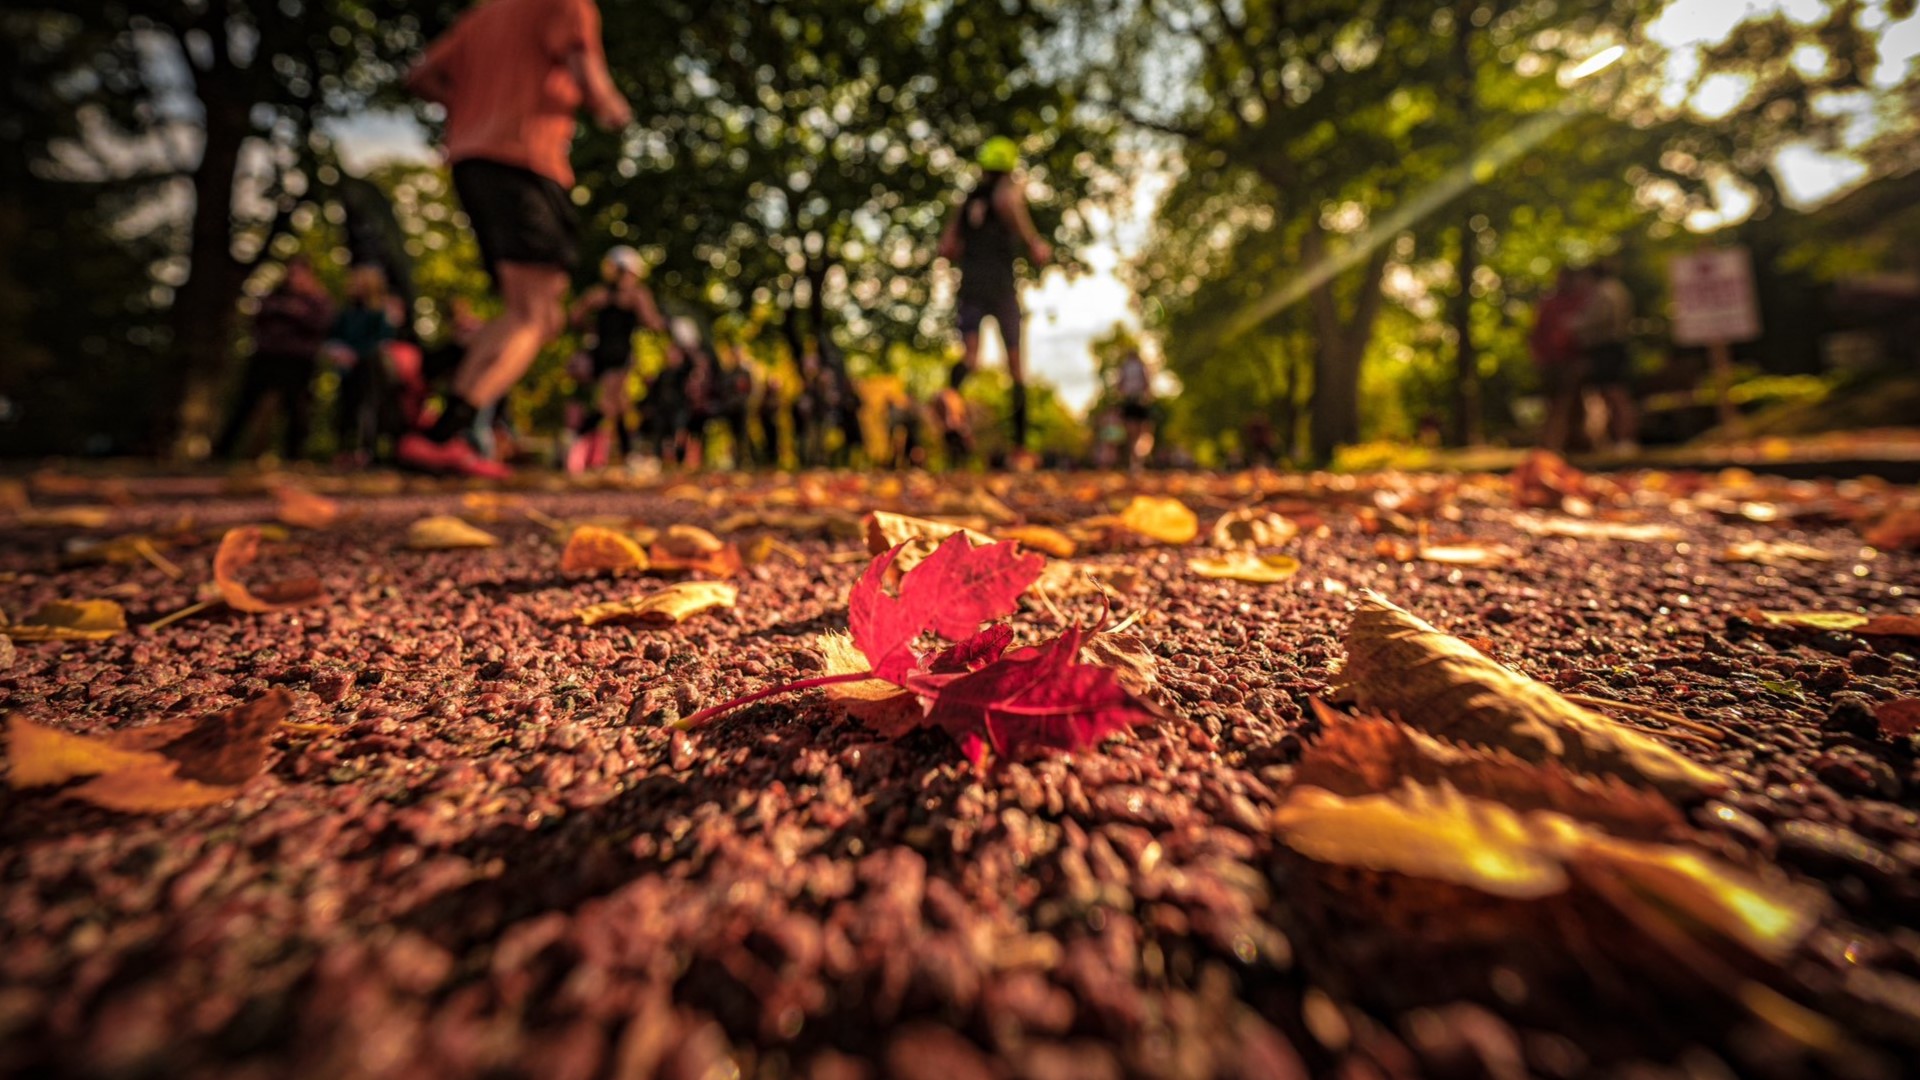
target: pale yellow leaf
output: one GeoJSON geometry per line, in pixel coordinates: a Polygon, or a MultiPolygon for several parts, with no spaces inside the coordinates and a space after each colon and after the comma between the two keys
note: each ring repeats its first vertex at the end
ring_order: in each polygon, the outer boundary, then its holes
{"type": "Polygon", "coordinates": [[[1218,556],[1193,558],[1188,561],[1189,570],[1204,577],[1262,584],[1278,583],[1290,579],[1303,567],[1298,559],[1284,554],[1257,554],[1251,551],[1228,551],[1218,556]]]}
{"type": "Polygon", "coordinates": [[[459,517],[451,515],[434,515],[413,522],[408,528],[406,546],[411,549],[428,551],[494,547],[500,543],[499,538],[459,517]]]}
{"type": "Polygon", "coordinates": [[[1136,495],[1119,515],[1120,524],[1129,531],[1156,542],[1169,545],[1183,545],[1191,542],[1199,533],[1198,519],[1191,510],[1177,499],[1162,496],[1136,495]]]}
{"type": "Polygon", "coordinates": [[[127,631],[125,611],[116,601],[98,599],[77,601],[48,601],[18,623],[4,626],[4,632],[12,638],[24,641],[58,641],[103,640],[127,631]]]}
{"type": "Polygon", "coordinates": [[[729,584],[711,581],[685,581],[640,596],[583,607],[576,611],[584,625],[591,626],[610,621],[634,621],[655,626],[664,626],[679,623],[697,613],[715,608],[733,608],[737,599],[737,588],[729,584]]]}

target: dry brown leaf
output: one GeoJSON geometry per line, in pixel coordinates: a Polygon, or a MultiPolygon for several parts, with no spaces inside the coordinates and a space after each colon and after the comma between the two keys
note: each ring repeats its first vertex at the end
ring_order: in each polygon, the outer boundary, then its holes
{"type": "Polygon", "coordinates": [[[997,530],[995,534],[1000,540],[1017,542],[1028,548],[1060,559],[1071,558],[1078,548],[1073,540],[1058,530],[1049,527],[1036,525],[1007,526],[997,530]]]}
{"type": "Polygon", "coordinates": [[[1524,507],[1559,508],[1571,500],[1583,504],[1590,493],[1586,476],[1558,455],[1546,450],[1534,449],[1508,477],[1515,504],[1524,507]]]}
{"type": "Polygon", "coordinates": [[[341,506],[337,501],[297,486],[281,485],[271,489],[276,505],[275,516],[281,522],[291,526],[315,530],[328,528],[337,521],[341,514],[341,506]]]}
{"type": "Polygon", "coordinates": [[[286,610],[326,600],[324,589],[319,579],[311,577],[283,580],[250,586],[241,582],[238,575],[258,559],[265,532],[258,526],[241,526],[230,530],[224,535],[213,561],[214,584],[227,606],[242,612],[259,613],[286,610]]]}
{"type": "Polygon", "coordinates": [[[1120,684],[1130,693],[1169,708],[1173,702],[1161,685],[1158,676],[1158,659],[1146,638],[1137,633],[1104,631],[1090,636],[1082,648],[1082,653],[1089,661],[1113,669],[1120,684]]]}
{"type": "Polygon", "coordinates": [[[17,716],[10,718],[7,733],[10,784],[16,788],[52,786],[83,777],[93,778],[63,793],[107,808],[127,812],[160,812],[225,801],[264,768],[268,740],[289,713],[293,700],[285,690],[276,689],[241,706],[194,720],[176,721],[94,737],[60,732],[17,716]]]}
{"type": "Polygon", "coordinates": [[[1864,532],[1863,539],[1870,545],[1883,551],[1920,550],[1920,506],[1906,506],[1893,510],[1864,532]]]}
{"type": "Polygon", "coordinates": [[[1391,793],[1348,798],[1314,786],[1296,786],[1274,816],[1276,830],[1285,845],[1314,862],[1449,883],[1509,899],[1536,900],[1566,891],[1574,882],[1595,875],[1619,875],[1663,917],[1678,911],[1677,929],[1731,944],[1767,962],[1778,963],[1816,925],[1822,904],[1816,891],[1779,881],[1758,879],[1687,848],[1619,839],[1560,814],[1540,810],[1522,814],[1497,802],[1465,796],[1448,787],[1409,785],[1391,793]]]}
{"type": "Polygon", "coordinates": [[[1891,737],[1900,737],[1920,732],[1920,698],[1901,698],[1879,704],[1874,710],[1875,719],[1882,734],[1891,737]]]}
{"type": "Polygon", "coordinates": [[[0,624],[0,628],[10,638],[29,642],[103,640],[127,631],[127,624],[124,609],[116,601],[94,599],[77,601],[48,601],[16,624],[0,624]]]}
{"type": "Polygon", "coordinates": [[[85,505],[71,505],[61,507],[42,509],[28,507],[18,511],[13,519],[13,524],[26,527],[96,529],[105,528],[113,521],[114,511],[108,507],[85,505]]]}
{"type": "Polygon", "coordinates": [[[671,524],[655,542],[655,548],[675,558],[689,560],[695,560],[721,551],[726,545],[712,533],[702,528],[685,524],[671,524]]]}
{"type": "Polygon", "coordinates": [[[1215,547],[1224,550],[1261,549],[1280,546],[1294,538],[1299,532],[1298,525],[1280,514],[1257,507],[1248,507],[1223,514],[1215,523],[1210,533],[1210,543],[1215,547]]]}
{"type": "Polygon", "coordinates": [[[1419,539],[1383,537],[1376,541],[1375,550],[1379,556],[1401,562],[1425,561],[1448,565],[1472,567],[1495,567],[1509,565],[1516,557],[1516,553],[1503,545],[1465,541],[1458,541],[1437,545],[1430,545],[1419,539]]]}
{"type": "Polygon", "coordinates": [[[645,571],[651,566],[646,551],[633,539],[619,532],[597,525],[586,524],[576,527],[569,537],[561,557],[561,570],[571,573],[620,573],[645,571]]]}
{"type": "Polygon", "coordinates": [[[582,607],[576,612],[583,624],[589,626],[615,621],[632,621],[654,626],[665,626],[680,623],[694,614],[714,608],[733,608],[737,599],[737,590],[734,585],[708,581],[690,581],[677,583],[644,595],[582,607]]]}
{"type": "Polygon", "coordinates": [[[1170,545],[1184,545],[1194,540],[1199,531],[1198,519],[1190,509],[1177,499],[1162,496],[1136,495],[1119,515],[1119,524],[1128,531],[1158,543],[1170,545]]]}
{"type": "Polygon", "coordinates": [[[1488,751],[1451,744],[1385,718],[1368,716],[1348,717],[1314,699],[1311,704],[1322,733],[1305,748],[1295,768],[1294,780],[1350,797],[1389,791],[1409,782],[1429,787],[1445,783],[1466,795],[1494,800],[1520,811],[1549,810],[1602,827],[1614,835],[1648,839],[1667,839],[1684,832],[1684,821],[1673,805],[1657,793],[1631,786],[1613,777],[1589,777],[1571,772],[1556,762],[1530,763],[1501,750],[1488,751]]]}
{"type": "MultiPolygon", "coordinates": [[[[890,737],[898,737],[922,725],[926,712],[917,696],[893,683],[880,679],[828,685],[822,689],[828,698],[848,714],[880,734],[890,737]]],[[[816,641],[824,662],[822,675],[850,674],[871,670],[867,660],[847,634],[834,632],[821,635],[816,641]]]]}
{"type": "Polygon", "coordinates": [[[1920,637],[1920,615],[1869,615],[1851,612],[1783,612],[1762,610],[1748,613],[1752,619],[1769,627],[1846,632],[1867,636],[1920,637]]]}
{"type": "Polygon", "coordinates": [[[1613,541],[1637,543],[1669,543],[1684,540],[1686,533],[1668,525],[1593,520],[1563,517],[1541,518],[1530,515],[1516,515],[1511,519],[1515,526],[1532,535],[1598,541],[1613,541]]]}
{"type": "Polygon", "coordinates": [[[406,545],[409,549],[430,551],[495,547],[500,544],[499,538],[459,517],[451,515],[434,515],[414,521],[408,528],[406,545]]]}
{"type": "Polygon", "coordinates": [[[771,534],[764,533],[751,540],[741,552],[742,558],[746,565],[755,566],[767,563],[777,556],[785,559],[797,566],[806,566],[808,561],[805,553],[781,541],[771,534]]]}
{"type": "Polygon", "coordinates": [[[462,508],[464,516],[477,523],[497,523],[507,519],[511,515],[523,513],[527,506],[526,500],[520,496],[491,492],[468,492],[462,496],[462,508]]]}
{"type": "Polygon", "coordinates": [[[1228,551],[1221,555],[1189,559],[1188,566],[1191,571],[1204,577],[1262,584],[1280,583],[1291,578],[1303,567],[1299,559],[1283,554],[1257,554],[1251,551],[1228,551]]]}
{"type": "MultiPolygon", "coordinates": [[[[924,545],[928,552],[941,541],[956,533],[966,533],[975,547],[995,543],[993,538],[981,532],[958,525],[884,511],[873,511],[863,520],[869,554],[877,555],[901,544],[924,545]]],[[[909,554],[903,551],[902,558],[909,554]]],[[[902,572],[909,567],[901,567],[902,572]]]]}
{"type": "Polygon", "coordinates": [[[1065,561],[1054,561],[1047,564],[1031,589],[1058,599],[1064,599],[1103,594],[1108,591],[1124,594],[1138,591],[1146,580],[1138,568],[1124,564],[1077,563],[1065,561]]]}
{"type": "Polygon", "coordinates": [[[1834,558],[1820,549],[1792,542],[1751,540],[1731,545],[1721,551],[1717,557],[1719,561],[1726,563],[1748,563],[1771,566],[1777,566],[1792,562],[1829,562],[1834,558]]]}
{"type": "Polygon", "coordinates": [[[1680,799],[1704,798],[1727,788],[1726,778],[1657,742],[1565,699],[1550,687],[1500,665],[1460,639],[1444,633],[1371,592],[1360,599],[1347,639],[1348,661],[1342,677],[1344,693],[1365,710],[1395,716],[1421,730],[1461,744],[1504,749],[1529,762],[1557,761],[1576,771],[1617,777],[1680,799]]]}

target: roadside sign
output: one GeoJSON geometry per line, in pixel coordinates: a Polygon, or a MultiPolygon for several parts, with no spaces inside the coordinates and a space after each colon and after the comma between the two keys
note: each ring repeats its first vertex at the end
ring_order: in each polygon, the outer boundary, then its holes
{"type": "Polygon", "coordinates": [[[1672,258],[1670,272],[1674,306],[1672,328],[1674,341],[1682,346],[1725,345],[1750,341],[1760,337],[1761,325],[1749,251],[1742,246],[1702,250],[1672,258]]]}

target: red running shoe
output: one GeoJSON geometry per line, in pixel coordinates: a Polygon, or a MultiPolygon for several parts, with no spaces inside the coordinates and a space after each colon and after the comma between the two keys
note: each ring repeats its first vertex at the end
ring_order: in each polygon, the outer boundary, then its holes
{"type": "Polygon", "coordinates": [[[401,464],[428,472],[461,475],[481,479],[504,480],[512,477],[512,470],[503,464],[484,457],[462,438],[455,438],[443,443],[436,443],[421,433],[415,432],[402,436],[395,449],[396,456],[401,464]]]}

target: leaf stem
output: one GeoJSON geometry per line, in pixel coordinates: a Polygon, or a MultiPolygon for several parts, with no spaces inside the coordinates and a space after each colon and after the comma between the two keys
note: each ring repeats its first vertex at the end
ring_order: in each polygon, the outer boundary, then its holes
{"type": "Polygon", "coordinates": [[[224,601],[217,599],[211,599],[195,603],[155,620],[147,625],[150,629],[158,629],[198,613],[224,601]]]}
{"type": "Polygon", "coordinates": [[[691,730],[738,708],[760,700],[782,694],[831,685],[868,681],[878,678],[870,671],[859,671],[816,677],[779,685],[744,695],[704,709],[673,722],[670,726],[680,730],[691,730]]]}
{"type": "Polygon", "coordinates": [[[1664,710],[1628,702],[1576,694],[1562,694],[1570,701],[1592,708],[1617,710],[1623,712],[1642,715],[1694,732],[1713,742],[1720,742],[1724,737],[1719,730],[1664,710]]]}

